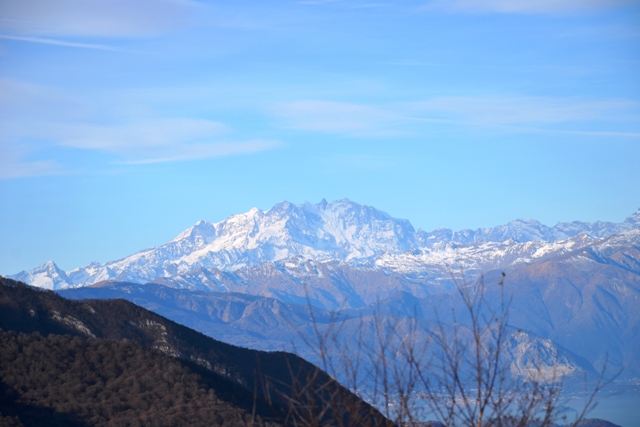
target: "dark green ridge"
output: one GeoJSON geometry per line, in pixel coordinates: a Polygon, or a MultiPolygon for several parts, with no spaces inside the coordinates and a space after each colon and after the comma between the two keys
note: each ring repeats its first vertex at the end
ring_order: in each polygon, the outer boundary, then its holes
{"type": "MultiPolygon", "coordinates": [[[[201,416],[209,420],[205,425],[244,425],[254,411],[262,420],[289,423],[290,406],[286,402],[291,395],[291,384],[307,384],[313,377],[312,397],[326,401],[329,391],[344,400],[344,407],[325,415],[343,421],[355,412],[365,415],[369,425],[382,425],[387,423],[380,413],[342,387],[313,365],[294,355],[283,352],[263,352],[239,347],[220,342],[122,299],[72,301],[63,298],[53,292],[40,290],[6,278],[0,278],[0,327],[3,331],[3,355],[8,354],[11,346],[13,357],[2,357],[2,397],[0,401],[0,413],[8,424],[16,415],[24,425],[42,425],[38,420],[48,419],[54,425],[119,425],[114,417],[105,416],[100,406],[106,401],[97,381],[90,373],[97,368],[97,374],[116,382],[122,380],[121,375],[131,376],[131,388],[145,387],[136,373],[146,375],[132,357],[142,365],[161,367],[155,377],[163,377],[162,372],[174,371],[188,383],[175,385],[168,393],[172,395],[186,386],[191,392],[181,391],[177,396],[198,396],[198,402],[210,399],[221,402],[220,413],[225,415],[218,422],[184,406],[191,400],[169,400],[175,405],[148,414],[123,397],[116,414],[127,414],[130,420],[146,421],[140,425],[197,425],[201,416]],[[87,354],[104,353],[101,360],[122,360],[122,368],[97,363],[91,370],[87,368],[87,354]],[[74,406],[69,403],[69,399],[54,393],[67,393],[85,398],[89,387],[93,387],[95,401],[74,406]],[[75,372],[87,371],[88,383],[64,384],[59,381],[75,372]],[[52,380],[48,391],[37,385],[47,371],[52,380]],[[192,421],[179,417],[180,410],[194,412],[192,421]],[[39,370],[43,374],[10,375],[21,370],[27,373],[39,370]],[[264,382],[272,384],[268,399],[264,382]],[[105,375],[103,368],[111,373],[105,375]]],[[[157,389],[152,388],[160,400],[168,398],[159,393],[157,389]]],[[[204,412],[212,406],[194,405],[204,412]]],[[[119,394],[127,388],[119,387],[119,394]]]]}

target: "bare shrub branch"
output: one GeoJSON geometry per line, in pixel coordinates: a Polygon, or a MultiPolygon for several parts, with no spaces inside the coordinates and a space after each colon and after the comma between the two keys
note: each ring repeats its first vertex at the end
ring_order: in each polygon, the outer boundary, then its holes
{"type": "MultiPolygon", "coordinates": [[[[450,323],[445,322],[436,309],[434,322],[421,321],[416,314],[412,317],[383,313],[379,303],[372,315],[360,317],[357,321],[357,333],[353,333],[354,319],[347,319],[334,312],[326,325],[317,323],[310,303],[309,310],[313,328],[313,336],[300,336],[312,349],[322,371],[303,375],[290,365],[291,385],[271,384],[266,379],[264,386],[286,402],[287,410],[283,418],[285,425],[350,427],[378,425],[425,426],[425,421],[433,418],[447,427],[551,427],[560,421],[566,422],[566,416],[561,413],[562,371],[545,368],[541,354],[533,354],[524,372],[515,372],[506,355],[510,340],[522,332],[509,326],[509,313],[511,301],[507,296],[503,272],[501,281],[495,285],[499,290],[497,300],[489,300],[486,286],[482,279],[474,286],[467,285],[464,279],[455,281],[457,297],[463,302],[460,313],[452,309],[450,323]],[[378,408],[386,420],[377,412],[363,407],[356,395],[378,408]],[[345,389],[337,385],[335,378],[342,380],[345,389]]],[[[597,394],[618,375],[606,381],[604,368],[595,385],[587,394],[584,406],[570,425],[575,427],[595,405],[597,394]]]]}

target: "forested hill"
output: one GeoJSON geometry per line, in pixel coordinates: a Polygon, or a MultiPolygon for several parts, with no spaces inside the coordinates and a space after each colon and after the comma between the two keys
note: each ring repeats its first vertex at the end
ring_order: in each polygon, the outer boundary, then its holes
{"type": "MultiPolygon", "coordinates": [[[[49,291],[42,291],[6,278],[0,278],[0,346],[2,350],[0,358],[0,425],[30,425],[109,426],[115,425],[168,426],[240,426],[250,424],[253,412],[261,422],[291,423],[298,406],[316,407],[318,413],[325,402],[338,397],[345,402],[344,408],[370,418],[368,425],[383,425],[385,421],[378,412],[330,379],[327,375],[297,356],[281,352],[263,352],[241,348],[217,341],[124,300],[69,301],[49,291]],[[318,389],[305,394],[299,391],[311,378],[318,389]],[[285,396],[299,401],[291,405],[285,396]]],[[[346,414],[327,414],[332,417],[344,417],[346,414]]]]}

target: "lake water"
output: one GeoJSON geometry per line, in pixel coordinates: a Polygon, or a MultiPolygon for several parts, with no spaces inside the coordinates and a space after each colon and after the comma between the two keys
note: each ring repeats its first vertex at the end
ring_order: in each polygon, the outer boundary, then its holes
{"type": "MultiPolygon", "coordinates": [[[[623,427],[640,427],[640,391],[636,390],[621,391],[617,394],[612,396],[606,396],[599,399],[596,408],[587,414],[585,418],[598,418],[606,420],[623,427]]],[[[583,407],[584,403],[581,399],[574,399],[567,405],[577,409],[583,407]]],[[[572,417],[575,412],[569,415],[568,420],[574,419],[572,417]]]]}

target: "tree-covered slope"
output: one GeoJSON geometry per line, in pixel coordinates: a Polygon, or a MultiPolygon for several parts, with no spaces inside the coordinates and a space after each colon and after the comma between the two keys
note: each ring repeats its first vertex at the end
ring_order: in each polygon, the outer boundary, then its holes
{"type": "MultiPolygon", "coordinates": [[[[64,418],[59,425],[123,425],[116,420],[125,416],[140,423],[153,414],[152,420],[139,425],[230,425],[242,422],[254,412],[263,418],[285,424],[292,421],[292,411],[298,406],[321,407],[323,403],[338,396],[344,401],[343,408],[325,413],[325,419],[343,417],[354,411],[373,425],[386,423],[379,413],[338,384],[322,371],[297,356],[282,352],[262,352],[238,347],[217,341],[124,300],[101,300],[69,301],[51,292],[38,290],[10,279],[0,278],[0,326],[2,330],[2,414],[8,416],[43,413],[43,417],[64,418]],[[313,381],[306,394],[299,391],[313,381]],[[210,416],[218,404],[218,418],[210,416]],[[159,406],[151,401],[166,402],[159,406]]],[[[26,425],[42,425],[39,421],[19,418],[26,425]]]]}

